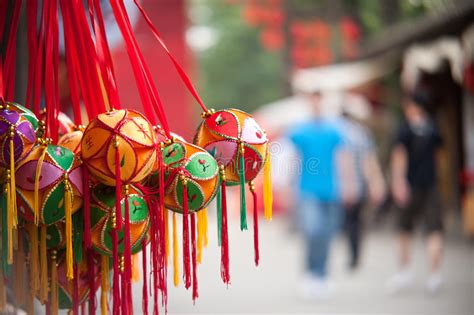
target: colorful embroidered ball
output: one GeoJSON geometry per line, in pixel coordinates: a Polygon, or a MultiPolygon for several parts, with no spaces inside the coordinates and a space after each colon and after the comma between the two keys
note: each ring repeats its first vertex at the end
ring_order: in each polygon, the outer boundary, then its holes
{"type": "MultiPolygon", "coordinates": [[[[66,261],[64,253],[58,253],[58,299],[59,309],[71,309],[73,306],[73,301],[74,287],[73,283],[67,279],[66,272],[66,261]]],[[[88,267],[85,259],[83,259],[81,263],[78,264],[78,305],[83,304],[87,299],[89,292],[89,278],[88,267]]],[[[96,288],[100,286],[100,281],[99,264],[97,261],[91,268],[95,268],[94,275],[96,275],[95,284],[96,288]]]]}
{"type": "Polygon", "coordinates": [[[168,209],[179,212],[183,212],[183,179],[186,180],[188,207],[189,212],[195,212],[205,207],[213,198],[217,190],[219,180],[218,177],[219,169],[216,160],[206,151],[199,147],[189,143],[180,141],[176,141],[165,147],[162,151],[163,162],[165,169],[165,205],[168,209]]]}
{"type": "Polygon", "coordinates": [[[66,187],[70,193],[72,202],[71,213],[76,212],[82,205],[82,196],[83,190],[81,162],[70,150],[54,145],[46,145],[36,146],[26,158],[18,164],[16,175],[17,192],[19,196],[19,211],[27,221],[33,221],[34,217],[34,207],[36,174],[38,167],[38,163],[44,151],[44,158],[38,178],[38,200],[39,220],[41,223],[49,225],[65,219],[66,187]]]}
{"type": "Polygon", "coordinates": [[[31,121],[36,122],[36,128],[38,127],[38,123],[33,114],[19,105],[10,103],[0,106],[0,167],[10,167],[10,150],[11,140],[13,140],[13,162],[16,163],[20,161],[26,157],[32,149],[36,140],[35,127],[31,121]]]}
{"type": "Polygon", "coordinates": [[[75,154],[80,155],[81,151],[81,142],[84,134],[83,130],[79,129],[78,129],[65,134],[58,140],[58,145],[59,145],[68,149],[75,153],[75,154]]]}
{"type": "Polygon", "coordinates": [[[252,116],[242,111],[235,109],[227,109],[214,112],[207,116],[198,128],[194,143],[210,152],[218,162],[224,166],[227,181],[231,184],[238,184],[240,179],[239,174],[241,153],[243,149],[245,182],[253,180],[258,174],[262,168],[267,157],[267,153],[268,139],[264,131],[257,123],[252,116]]]}
{"type": "Polygon", "coordinates": [[[92,120],[84,132],[81,145],[81,152],[84,163],[90,172],[101,182],[107,185],[112,186],[116,184],[116,169],[115,164],[117,147],[119,153],[118,160],[120,164],[120,177],[123,183],[135,183],[144,179],[151,171],[156,159],[156,147],[155,134],[151,125],[145,117],[136,111],[128,110],[116,110],[98,115],[98,117],[92,120]]]}
{"type": "MultiPolygon", "coordinates": [[[[91,222],[91,238],[94,249],[101,254],[111,256],[113,248],[112,237],[111,233],[113,228],[113,219],[115,215],[115,188],[99,184],[92,190],[91,210],[90,218],[91,222]]],[[[128,198],[130,214],[130,230],[131,236],[130,241],[132,254],[138,252],[142,249],[142,241],[148,231],[150,222],[149,217],[148,207],[141,191],[130,184],[128,198]]],[[[122,230],[118,232],[118,253],[124,253],[124,224],[122,224],[122,230]]],[[[125,213],[125,197],[122,193],[122,198],[121,202],[122,208],[122,222],[124,223],[125,213]]]]}
{"type": "MultiPolygon", "coordinates": [[[[62,137],[62,136],[75,130],[75,125],[71,118],[63,112],[59,112],[58,115],[57,119],[58,127],[58,137],[62,137]]],[[[43,110],[40,115],[41,120],[45,120],[47,119],[46,115],[46,111],[43,110]]]]}

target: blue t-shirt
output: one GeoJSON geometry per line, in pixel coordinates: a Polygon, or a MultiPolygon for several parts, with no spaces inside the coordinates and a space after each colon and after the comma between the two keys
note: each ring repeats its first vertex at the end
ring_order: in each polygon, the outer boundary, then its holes
{"type": "Polygon", "coordinates": [[[337,173],[336,156],[337,151],[344,141],[336,125],[335,121],[324,119],[317,119],[305,123],[294,128],[289,134],[289,138],[295,146],[300,154],[301,160],[300,169],[301,173],[300,180],[300,193],[303,195],[308,195],[324,202],[330,202],[339,201],[340,197],[340,192],[339,177],[337,173]]]}

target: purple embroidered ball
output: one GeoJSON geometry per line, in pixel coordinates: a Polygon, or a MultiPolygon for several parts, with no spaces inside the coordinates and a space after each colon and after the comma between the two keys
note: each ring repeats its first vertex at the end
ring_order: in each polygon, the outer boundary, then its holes
{"type": "Polygon", "coordinates": [[[30,117],[26,117],[22,112],[16,110],[16,108],[8,105],[0,105],[0,167],[10,167],[11,157],[12,155],[14,164],[26,157],[32,149],[36,140],[35,128],[32,123],[30,117]],[[11,153],[9,148],[13,147],[13,156],[11,153]]]}

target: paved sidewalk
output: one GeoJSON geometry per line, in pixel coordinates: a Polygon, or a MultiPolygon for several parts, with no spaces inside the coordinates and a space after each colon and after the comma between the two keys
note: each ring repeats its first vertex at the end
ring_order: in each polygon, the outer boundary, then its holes
{"type": "MultiPolygon", "coordinates": [[[[386,232],[373,232],[366,237],[362,265],[358,272],[350,273],[346,267],[347,255],[345,242],[342,238],[336,241],[332,255],[331,271],[336,289],[334,297],[327,301],[305,301],[299,295],[302,265],[302,243],[297,237],[289,234],[287,226],[280,220],[261,224],[261,264],[257,269],[253,264],[252,231],[241,233],[234,221],[231,226],[231,273],[232,285],[228,288],[221,283],[219,275],[219,251],[216,246],[215,223],[210,217],[210,243],[203,256],[204,263],[198,269],[200,297],[194,306],[191,300],[191,292],[182,288],[170,288],[169,297],[169,314],[193,313],[210,314],[232,313],[249,314],[253,313],[290,314],[302,313],[325,314],[474,314],[474,246],[463,239],[448,240],[443,271],[446,282],[443,291],[437,296],[429,296],[424,289],[426,274],[423,270],[426,260],[421,237],[416,240],[414,254],[414,268],[417,272],[416,284],[408,291],[396,296],[391,296],[386,293],[384,285],[387,279],[395,269],[395,251],[393,234],[386,232]]],[[[141,291],[140,284],[136,284],[133,292],[137,292],[135,306],[136,314],[141,313],[141,295],[136,291],[141,291]]]]}

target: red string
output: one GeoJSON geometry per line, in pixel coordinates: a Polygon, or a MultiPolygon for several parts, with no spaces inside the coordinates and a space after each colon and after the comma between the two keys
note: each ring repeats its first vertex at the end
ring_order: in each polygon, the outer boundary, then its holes
{"type": "Polygon", "coordinates": [[[158,151],[159,170],[158,173],[159,179],[158,183],[159,189],[159,212],[161,216],[161,232],[160,236],[161,246],[161,265],[162,263],[161,269],[162,279],[163,279],[161,287],[162,297],[162,304],[165,309],[165,313],[167,313],[167,301],[168,303],[167,294],[167,268],[166,245],[166,230],[165,223],[166,217],[165,212],[166,212],[164,198],[164,163],[163,163],[161,151],[158,151]]]}
{"type": "Polygon", "coordinates": [[[65,5],[65,0],[61,0],[61,4],[63,19],[66,61],[67,63],[68,78],[74,114],[74,119],[76,123],[80,123],[81,111],[81,107],[79,94],[82,94],[82,98],[88,117],[94,117],[94,113],[91,109],[90,91],[88,91],[88,84],[85,82],[84,75],[79,69],[79,64],[80,64],[77,45],[75,41],[75,37],[73,33],[69,11],[65,5]],[[81,92],[76,91],[76,84],[79,85],[81,92]],[[77,96],[79,99],[76,99],[76,94],[77,96]]]}
{"type": "Polygon", "coordinates": [[[143,278],[142,299],[142,310],[144,315],[148,315],[148,298],[147,277],[147,241],[145,237],[142,241],[142,270],[143,278]]]}
{"type": "Polygon", "coordinates": [[[120,304],[121,306],[120,297],[120,279],[119,270],[118,247],[118,241],[117,228],[113,227],[111,231],[113,248],[112,249],[113,281],[112,293],[113,299],[113,315],[120,315],[120,304]]]}
{"type": "Polygon", "coordinates": [[[5,99],[12,101],[14,97],[15,76],[16,56],[16,42],[19,19],[22,0],[18,0],[14,1],[14,5],[12,14],[6,52],[4,69],[5,99]]]}
{"type": "MultiPolygon", "coordinates": [[[[27,7],[26,5],[27,23],[27,34],[28,52],[29,56],[28,61],[28,75],[27,84],[26,99],[25,106],[31,108],[32,97],[34,82],[34,75],[37,45],[37,13],[38,5],[37,0],[29,0],[27,7]]],[[[6,4],[6,1],[1,2],[6,4]]]]}
{"type": "Polygon", "coordinates": [[[253,198],[253,219],[254,223],[253,227],[254,233],[254,257],[255,265],[258,266],[259,264],[259,241],[258,220],[258,211],[257,200],[257,196],[256,192],[252,189],[251,191],[253,198]]]}
{"type": "Polygon", "coordinates": [[[189,233],[188,218],[189,214],[188,205],[188,200],[187,185],[183,184],[182,198],[183,200],[183,217],[182,215],[183,221],[183,279],[186,290],[191,286],[191,273],[190,266],[189,237],[189,233]]]}
{"type": "Polygon", "coordinates": [[[198,297],[198,286],[197,271],[197,267],[196,246],[196,224],[195,213],[194,213],[190,215],[191,223],[191,235],[192,257],[192,266],[193,270],[192,279],[192,298],[194,302],[198,297]]]}
{"type": "Polygon", "coordinates": [[[87,257],[88,275],[89,297],[89,314],[95,314],[96,307],[95,292],[96,292],[95,285],[95,271],[94,256],[94,252],[92,248],[89,248],[86,252],[87,257]]]}
{"type": "Polygon", "coordinates": [[[42,12],[39,25],[38,40],[36,52],[34,65],[35,65],[34,71],[34,75],[33,82],[34,80],[33,91],[33,99],[32,97],[33,104],[33,108],[35,115],[40,116],[40,105],[41,97],[42,77],[43,63],[44,49],[44,35],[45,21],[46,11],[45,13],[46,5],[46,1],[43,2],[42,12]]]}
{"type": "Polygon", "coordinates": [[[123,222],[122,215],[121,203],[122,183],[121,178],[120,157],[119,148],[118,146],[115,150],[115,178],[116,182],[115,195],[115,207],[117,224],[117,228],[118,230],[122,230],[122,220],[123,222]]]}
{"type": "Polygon", "coordinates": [[[151,20],[137,0],[134,0],[135,4],[141,13],[148,25],[154,36],[165,51],[175,67],[184,84],[185,84],[189,91],[200,105],[203,111],[208,111],[197,91],[192,83],[190,79],[182,67],[177,61],[170,51],[160,35],[156,28],[153,24],[151,20]]]}
{"type": "Polygon", "coordinates": [[[112,59],[109,46],[107,40],[104,21],[102,11],[100,4],[100,0],[89,0],[89,11],[91,15],[91,19],[96,40],[96,49],[103,80],[108,94],[110,104],[112,108],[119,109],[120,107],[119,93],[117,88],[112,59]],[[94,19],[94,11],[98,18],[94,19]]]}
{"type": "Polygon", "coordinates": [[[158,117],[168,138],[171,138],[168,124],[159,95],[153,82],[149,70],[139,49],[132,31],[128,17],[122,1],[116,0],[111,0],[111,5],[118,25],[122,33],[134,74],[141,101],[146,114],[153,124],[156,124],[156,119],[151,110],[152,108],[158,117]]]}
{"type": "Polygon", "coordinates": [[[125,283],[126,294],[124,298],[128,301],[128,310],[133,310],[133,303],[131,293],[131,287],[132,265],[131,240],[130,238],[131,234],[130,221],[130,212],[129,197],[125,195],[125,229],[124,234],[125,232],[124,239],[124,275],[122,279],[125,283]]]}
{"type": "Polygon", "coordinates": [[[222,222],[221,245],[221,277],[224,283],[228,284],[230,283],[229,260],[229,252],[228,229],[227,207],[226,188],[226,182],[222,180],[221,184],[222,200],[221,198],[222,212],[222,222]]]}

